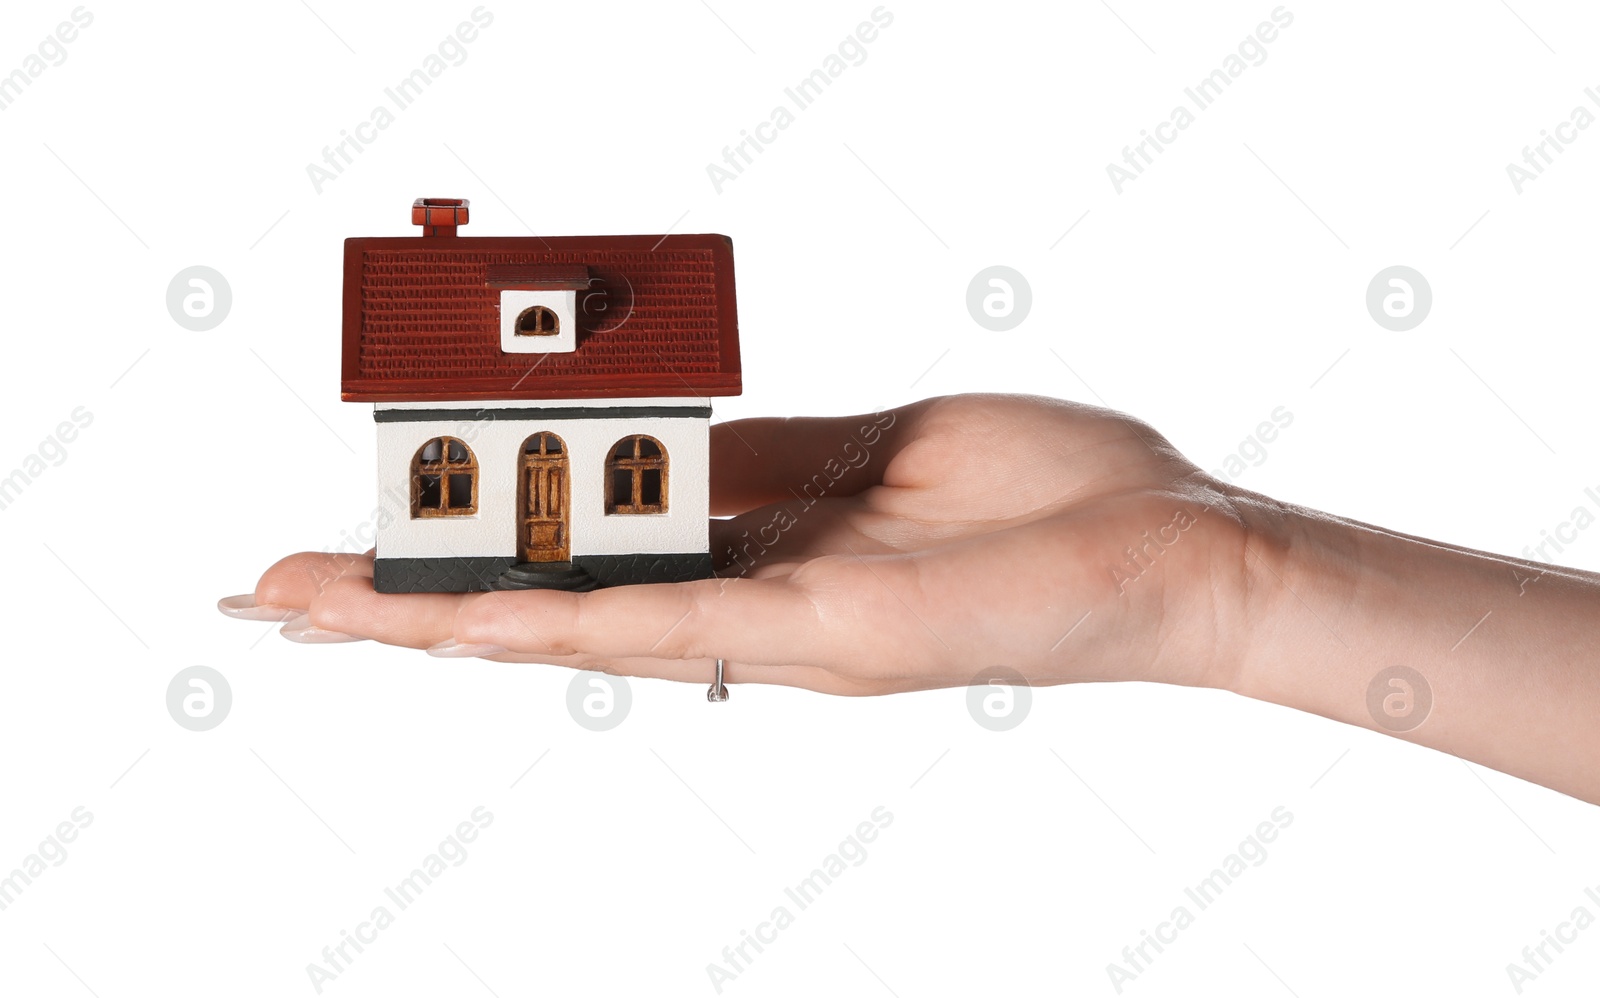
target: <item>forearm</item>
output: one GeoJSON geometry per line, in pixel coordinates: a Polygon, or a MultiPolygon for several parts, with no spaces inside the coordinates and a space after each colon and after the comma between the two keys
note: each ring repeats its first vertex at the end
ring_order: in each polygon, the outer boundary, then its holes
{"type": "Polygon", "coordinates": [[[1235,692],[1396,735],[1600,804],[1600,576],[1450,546],[1292,507],[1250,502],[1245,505],[1250,540],[1246,569],[1250,590],[1241,655],[1229,685],[1235,692]],[[1408,667],[1421,675],[1425,688],[1403,675],[1374,680],[1390,667],[1408,667]]]}

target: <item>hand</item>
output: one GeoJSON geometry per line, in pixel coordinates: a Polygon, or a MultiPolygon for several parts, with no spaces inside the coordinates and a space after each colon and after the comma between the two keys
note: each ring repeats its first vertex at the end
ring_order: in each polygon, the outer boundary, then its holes
{"type": "Polygon", "coordinates": [[[1034,685],[1126,679],[1213,686],[1403,737],[1600,803],[1600,652],[1600,575],[1462,549],[1276,502],[1205,476],[1148,426],[1107,410],[1033,397],[957,395],[860,418],[744,420],[712,428],[712,506],[712,539],[722,578],[692,583],[622,587],[581,594],[542,591],[392,595],[373,592],[371,556],[296,554],[269,568],[252,595],[221,601],[223,612],[256,619],[287,619],[284,635],[302,641],[374,639],[449,657],[473,655],[704,683],[723,657],[727,681],[776,683],[841,694],[876,694],[968,684],[987,668],[1006,666],[1034,685]],[[1392,692],[1420,713],[1391,717],[1392,692]],[[1402,688],[1387,678],[1401,665],[1409,671],[1402,688]]]}
{"type": "Polygon", "coordinates": [[[874,694],[963,685],[990,666],[1013,668],[1033,685],[1127,679],[1224,686],[1237,659],[1246,592],[1245,530],[1232,497],[1145,424],[1106,410],[1044,398],[971,395],[935,399],[864,417],[741,420],[712,427],[712,510],[712,548],[721,578],[691,583],[621,587],[580,594],[544,591],[387,595],[373,592],[371,556],[296,554],[268,569],[251,598],[235,598],[235,613],[258,616],[310,612],[284,631],[299,640],[366,638],[450,656],[471,655],[706,683],[715,657],[727,660],[726,681],[785,684],[835,694],[874,694]]]}

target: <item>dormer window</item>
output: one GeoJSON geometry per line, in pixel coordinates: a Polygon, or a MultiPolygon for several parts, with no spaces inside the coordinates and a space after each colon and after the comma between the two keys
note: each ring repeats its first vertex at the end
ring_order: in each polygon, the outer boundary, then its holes
{"type": "Polygon", "coordinates": [[[577,295],[591,287],[587,266],[563,264],[491,264],[486,268],[485,281],[499,296],[501,350],[509,354],[538,354],[571,353],[578,349],[577,295]]]}
{"type": "Polygon", "coordinates": [[[556,336],[560,334],[560,317],[551,309],[542,305],[536,305],[522,311],[517,319],[514,336],[556,336]]]}
{"type": "Polygon", "coordinates": [[[577,349],[576,292],[571,290],[531,290],[515,288],[500,290],[500,346],[505,353],[527,354],[569,353],[577,349]]]}

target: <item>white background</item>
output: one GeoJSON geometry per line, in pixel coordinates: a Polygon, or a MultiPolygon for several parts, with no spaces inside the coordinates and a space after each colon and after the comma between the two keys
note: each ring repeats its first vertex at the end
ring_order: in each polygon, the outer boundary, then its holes
{"type": "MultiPolygon", "coordinates": [[[[1294,823],[1124,994],[1514,995],[1505,968],[1600,885],[1596,808],[1426,749],[1221,693],[1127,685],[1039,690],[1024,724],[1000,735],[972,723],[962,690],[858,701],[748,686],[712,707],[697,686],[634,682],[632,715],[611,732],[584,731],[567,714],[568,671],[429,658],[372,644],[302,647],[211,608],[289,550],[337,548],[373,511],[371,408],[337,400],[342,239],[407,233],[414,196],[471,197],[475,235],[721,231],[736,240],[746,395],[717,403],[717,416],[865,411],[938,393],[1005,389],[1101,402],[1147,418],[1204,467],[1216,468],[1278,405],[1295,419],[1240,483],[1285,499],[1473,547],[1519,553],[1600,491],[1593,436],[1596,127],[1518,195],[1504,169],[1600,85],[1596,12],[1579,3],[1289,3],[1295,23],[1120,196],[1105,171],[1268,16],[1272,2],[887,5],[894,23],[737,179],[716,192],[705,170],[870,16],[872,2],[487,5],[494,23],[337,179],[316,192],[305,168],[378,106],[475,5],[284,3],[89,6],[95,21],[0,117],[5,169],[5,365],[0,474],[20,466],[78,405],[91,425],[0,517],[6,615],[0,870],[20,861],[77,805],[95,815],[84,835],[0,916],[0,992],[33,995],[313,995],[306,970],[479,804],[496,817],[481,839],[323,993],[345,995],[715,994],[706,971],[879,805],[895,819],[867,851],[724,994],[1115,994],[1105,969],[1279,805],[1294,823]],[[1368,280],[1392,263],[1418,268],[1433,286],[1433,314],[1407,334],[1380,329],[1363,305],[1368,280]],[[180,729],[163,704],[168,680],[189,665],[212,665],[233,684],[233,714],[206,734],[180,729]],[[979,329],[964,306],[969,279],[994,263],[1018,268],[1033,287],[1032,314],[1006,334],[979,329]],[[217,268],[233,286],[232,314],[209,333],[181,329],[165,309],[167,282],[195,263],[217,268]]],[[[0,73],[15,69],[74,7],[67,1],[8,5],[0,73]]],[[[1526,993],[1588,995],[1600,977],[1600,928],[1589,928],[1526,993]]],[[[1588,530],[1558,560],[1600,568],[1600,529],[1588,530]]]]}

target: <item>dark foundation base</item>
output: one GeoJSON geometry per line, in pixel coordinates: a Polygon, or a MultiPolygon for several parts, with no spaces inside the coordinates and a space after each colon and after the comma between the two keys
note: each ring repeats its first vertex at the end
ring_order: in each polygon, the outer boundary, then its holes
{"type": "MultiPolygon", "coordinates": [[[[374,589],[381,593],[443,593],[480,592],[514,587],[501,584],[501,577],[518,562],[511,557],[431,558],[387,558],[379,556],[374,561],[374,589]]],[[[714,577],[710,553],[682,553],[677,554],[605,555],[575,556],[571,562],[572,569],[581,571],[594,580],[595,587],[688,581],[714,577]]],[[[521,584],[514,588],[529,588],[527,572],[512,573],[521,584]]],[[[569,573],[552,573],[551,579],[570,577],[569,573]]]]}

